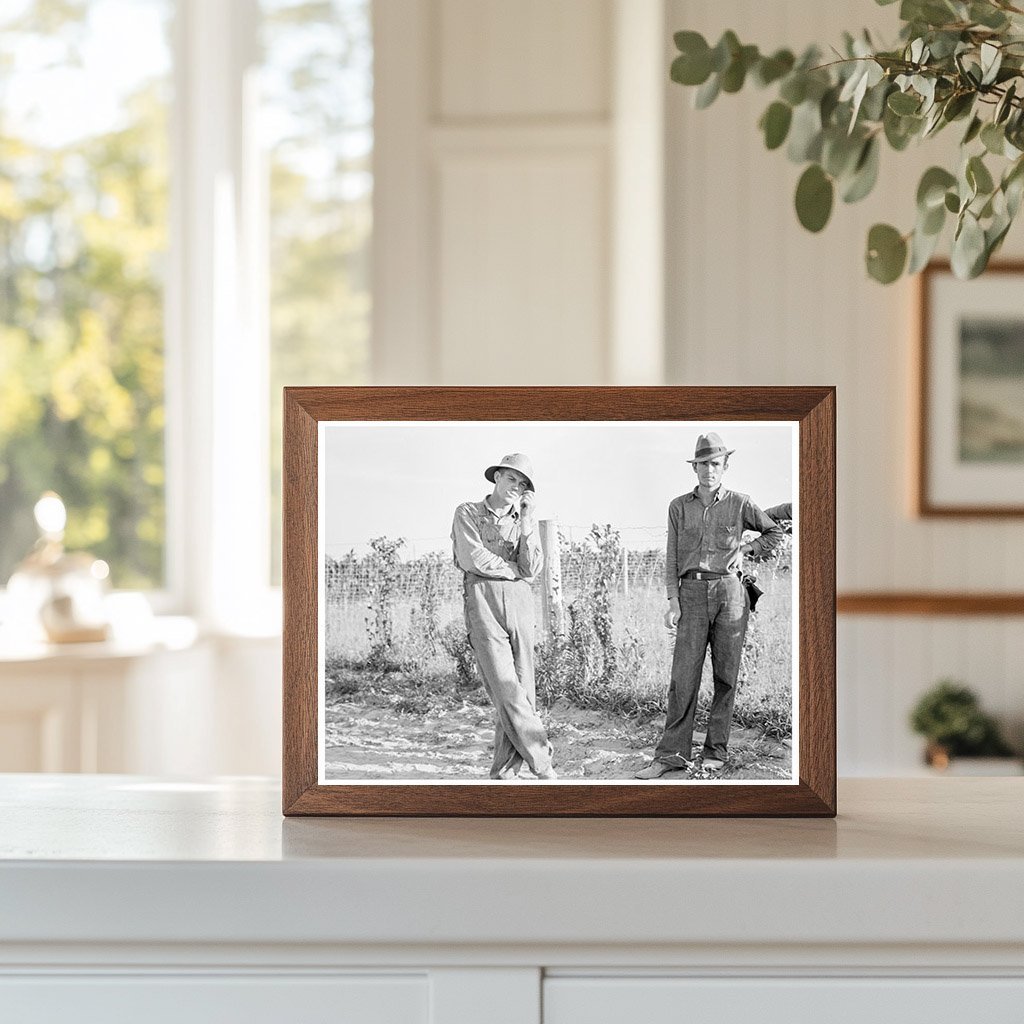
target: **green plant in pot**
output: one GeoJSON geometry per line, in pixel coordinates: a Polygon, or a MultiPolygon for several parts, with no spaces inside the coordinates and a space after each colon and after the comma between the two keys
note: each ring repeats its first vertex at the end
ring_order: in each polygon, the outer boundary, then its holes
{"type": "MultiPolygon", "coordinates": [[[[875,224],[868,233],[865,260],[869,275],[884,285],[923,268],[930,260],[948,223],[952,223],[951,265],[958,278],[978,277],[1001,245],[1024,199],[1024,0],[900,0],[898,43],[879,47],[866,31],[856,38],[848,32],[829,54],[814,45],[798,56],[786,48],[767,55],[727,30],[713,47],[696,31],[680,31],[674,37],[679,54],[671,65],[672,80],[696,89],[696,107],[707,108],[722,93],[738,93],[748,82],[776,93],[758,123],[769,151],[785,146],[789,160],[806,166],[796,186],[795,205],[799,222],[812,233],[822,230],[829,221],[837,194],[846,203],[858,202],[870,193],[878,180],[883,143],[898,152],[946,129],[962,131],[957,165],[930,167],[920,179],[911,226],[906,231],[888,224],[875,224]]],[[[897,0],[875,0],[882,7],[897,0]]]]}
{"type": "Polygon", "coordinates": [[[914,731],[928,740],[925,756],[927,763],[938,768],[946,768],[953,757],[1011,757],[1014,752],[1003,739],[996,721],[981,709],[976,695],[968,688],[950,680],[943,680],[923,695],[911,714],[910,723],[914,731]]]}

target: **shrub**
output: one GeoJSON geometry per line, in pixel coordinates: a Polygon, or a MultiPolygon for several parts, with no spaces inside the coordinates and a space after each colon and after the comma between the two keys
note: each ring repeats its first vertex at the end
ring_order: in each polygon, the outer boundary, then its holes
{"type": "Polygon", "coordinates": [[[954,756],[1009,756],[1013,752],[1003,739],[993,718],[981,710],[977,697],[970,689],[950,680],[944,680],[922,696],[911,715],[910,721],[913,729],[954,756]]]}
{"type": "Polygon", "coordinates": [[[398,552],[405,543],[403,537],[392,541],[385,537],[371,539],[369,600],[366,620],[370,649],[367,661],[369,666],[377,670],[386,671],[399,667],[396,644],[394,617],[398,571],[398,552]]]}
{"type": "Polygon", "coordinates": [[[482,685],[477,670],[477,664],[464,623],[458,620],[451,622],[441,631],[439,641],[442,648],[451,658],[455,666],[459,689],[472,690],[482,685]]]}

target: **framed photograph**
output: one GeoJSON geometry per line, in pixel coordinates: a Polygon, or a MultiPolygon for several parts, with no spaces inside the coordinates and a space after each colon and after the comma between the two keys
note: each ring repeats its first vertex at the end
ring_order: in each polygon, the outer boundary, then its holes
{"type": "Polygon", "coordinates": [[[284,415],[284,813],[288,815],[633,816],[727,815],[835,816],[835,393],[833,388],[285,388],[284,415]]]}
{"type": "Polygon", "coordinates": [[[918,414],[916,511],[922,516],[1024,516],[1024,304],[1020,301],[1024,284],[1024,263],[991,264],[982,277],[967,281],[957,280],[947,263],[935,263],[926,268],[919,281],[918,414]]]}

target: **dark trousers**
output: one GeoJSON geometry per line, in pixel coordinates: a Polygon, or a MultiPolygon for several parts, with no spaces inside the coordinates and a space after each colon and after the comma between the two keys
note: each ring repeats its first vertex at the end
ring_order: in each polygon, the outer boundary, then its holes
{"type": "Polygon", "coordinates": [[[711,580],[681,580],[679,592],[680,613],[674,649],[665,728],[655,753],[656,760],[678,755],[688,760],[692,758],[692,735],[703,666],[709,643],[711,648],[714,689],[704,750],[706,756],[722,759],[726,757],[740,663],[747,625],[749,609],[746,591],[737,576],[711,580]]]}

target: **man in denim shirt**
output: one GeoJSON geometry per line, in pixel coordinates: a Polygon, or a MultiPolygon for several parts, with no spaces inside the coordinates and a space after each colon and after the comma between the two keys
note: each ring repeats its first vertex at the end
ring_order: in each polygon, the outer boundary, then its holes
{"type": "Polygon", "coordinates": [[[665,727],[652,764],[636,773],[636,778],[655,779],[672,770],[690,767],[692,760],[692,736],[701,676],[709,642],[711,647],[714,689],[702,762],[704,768],[715,772],[725,766],[736,688],[749,611],[748,596],[740,578],[742,556],[768,554],[782,542],[783,530],[746,496],[721,486],[731,453],[716,432],[699,436],[691,464],[699,481],[693,491],[675,498],[669,505],[666,568],[666,584],[669,607],[665,617],[666,625],[676,631],[665,727]],[[762,536],[744,544],[743,530],[755,531],[762,536]]]}
{"type": "Polygon", "coordinates": [[[464,572],[464,609],[468,634],[487,690],[495,708],[495,752],[490,774],[491,779],[515,779],[523,761],[540,780],[557,778],[552,766],[552,748],[535,706],[534,651],[533,646],[534,600],[530,584],[540,575],[543,559],[534,507],[533,469],[527,456],[513,453],[487,469],[484,475],[494,486],[492,493],[481,501],[462,503],[455,511],[452,533],[454,563],[464,572]]]}

